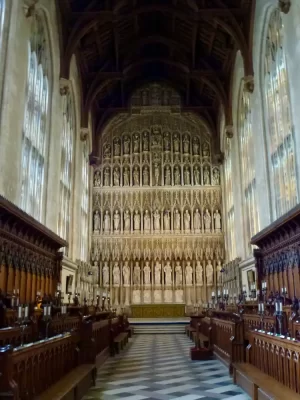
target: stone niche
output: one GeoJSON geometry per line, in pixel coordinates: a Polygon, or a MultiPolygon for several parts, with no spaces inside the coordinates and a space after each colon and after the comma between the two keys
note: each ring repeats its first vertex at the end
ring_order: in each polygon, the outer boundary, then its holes
{"type": "Polygon", "coordinates": [[[110,291],[113,306],[123,307],[135,304],[182,303],[190,306],[207,302],[218,285],[218,273],[224,257],[224,247],[220,165],[215,163],[210,133],[199,117],[191,113],[181,113],[180,96],[169,87],[154,83],[135,92],[132,97],[130,114],[121,114],[112,119],[101,136],[99,152],[101,161],[94,171],[91,263],[99,265],[99,285],[110,291]]]}

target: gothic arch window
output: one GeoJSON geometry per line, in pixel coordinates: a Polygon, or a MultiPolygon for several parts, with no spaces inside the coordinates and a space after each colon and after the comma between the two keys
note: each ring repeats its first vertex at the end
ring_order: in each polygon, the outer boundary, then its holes
{"type": "Polygon", "coordinates": [[[73,98],[69,90],[63,97],[63,130],[62,134],[61,157],[60,187],[60,206],[58,226],[59,235],[69,242],[70,221],[71,213],[71,202],[72,182],[73,152],[75,132],[75,118],[73,98]]]}
{"type": "Polygon", "coordinates": [[[225,177],[226,199],[227,220],[228,244],[228,250],[229,260],[233,260],[236,256],[236,247],[234,233],[234,228],[235,212],[233,198],[232,170],[232,158],[231,139],[226,138],[226,147],[225,170],[225,177]]]}
{"type": "Polygon", "coordinates": [[[240,97],[239,110],[239,116],[238,125],[241,160],[242,176],[242,192],[244,207],[246,235],[247,247],[248,253],[251,254],[252,250],[250,242],[252,236],[258,232],[259,228],[257,207],[256,194],[256,184],[254,158],[254,147],[251,114],[251,105],[249,93],[243,91],[240,97]]]}
{"type": "Polygon", "coordinates": [[[277,218],[293,207],[297,202],[297,187],[295,163],[295,150],[294,135],[292,124],[287,70],[285,53],[283,43],[283,23],[281,17],[280,12],[277,8],[271,15],[268,27],[266,42],[266,52],[264,68],[264,75],[266,107],[267,138],[270,164],[270,181],[274,190],[275,206],[275,218],[277,218]]]}
{"type": "Polygon", "coordinates": [[[2,46],[3,32],[4,23],[5,15],[5,0],[0,0],[0,50],[2,46]]]}
{"type": "Polygon", "coordinates": [[[47,39],[45,23],[41,15],[35,14],[32,24],[32,31],[30,40],[28,44],[28,69],[26,93],[26,100],[22,139],[22,170],[21,206],[24,210],[38,220],[42,221],[44,199],[45,195],[45,187],[46,173],[45,169],[46,161],[46,154],[48,145],[49,107],[50,94],[49,87],[49,44],[47,39]]]}
{"type": "Polygon", "coordinates": [[[87,261],[88,255],[88,217],[89,195],[89,179],[88,156],[88,151],[87,144],[85,141],[83,146],[82,161],[82,181],[81,185],[82,189],[81,206],[81,223],[80,228],[81,232],[80,245],[80,253],[82,261],[87,261]]]}

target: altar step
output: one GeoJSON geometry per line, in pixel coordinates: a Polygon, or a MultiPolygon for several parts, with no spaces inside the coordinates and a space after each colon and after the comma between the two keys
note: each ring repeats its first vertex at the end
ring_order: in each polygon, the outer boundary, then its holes
{"type": "Polygon", "coordinates": [[[189,323],[189,318],[177,319],[145,319],[129,318],[129,323],[134,329],[134,333],[139,334],[182,334],[185,332],[185,328],[189,323]]]}

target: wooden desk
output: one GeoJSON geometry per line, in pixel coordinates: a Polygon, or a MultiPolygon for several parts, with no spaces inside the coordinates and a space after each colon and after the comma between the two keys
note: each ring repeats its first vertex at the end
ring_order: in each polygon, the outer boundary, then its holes
{"type": "Polygon", "coordinates": [[[179,318],[185,316],[185,304],[142,304],[140,305],[131,305],[131,317],[134,318],[179,318]]]}

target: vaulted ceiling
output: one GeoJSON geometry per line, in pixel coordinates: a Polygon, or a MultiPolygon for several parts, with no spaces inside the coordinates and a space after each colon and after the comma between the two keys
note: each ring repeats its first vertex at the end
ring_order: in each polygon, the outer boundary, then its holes
{"type": "Polygon", "coordinates": [[[251,24],[255,0],[56,0],[60,10],[62,33],[62,56],[61,74],[63,78],[68,78],[71,57],[75,53],[78,60],[82,83],[83,102],[82,107],[82,127],[87,126],[88,112],[92,111],[94,126],[94,141],[101,132],[103,127],[114,114],[127,109],[130,96],[134,89],[148,81],[164,81],[179,91],[182,97],[184,109],[194,111],[207,121],[216,136],[220,104],[224,106],[227,126],[231,124],[230,82],[236,50],[240,50],[244,59],[245,77],[253,76],[251,53],[251,24]]]}

